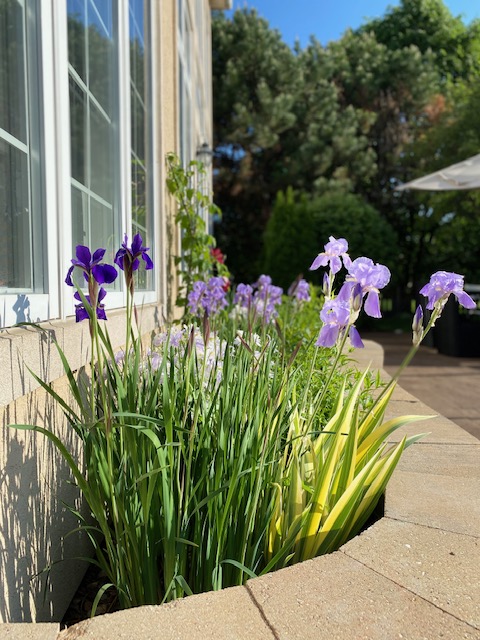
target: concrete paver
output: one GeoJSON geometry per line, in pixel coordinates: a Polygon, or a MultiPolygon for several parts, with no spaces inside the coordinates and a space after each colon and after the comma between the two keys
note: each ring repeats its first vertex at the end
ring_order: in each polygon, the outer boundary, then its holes
{"type": "Polygon", "coordinates": [[[480,536],[480,480],[465,477],[453,478],[448,476],[396,470],[387,486],[385,504],[385,515],[395,519],[429,526],[447,531],[476,536],[480,536]]]}
{"type": "Polygon", "coordinates": [[[422,441],[410,447],[404,452],[396,469],[404,471],[417,472],[455,477],[473,478],[480,479],[480,443],[471,445],[426,444],[422,441]]]}
{"type": "Polygon", "coordinates": [[[220,591],[196,595],[161,606],[145,606],[96,617],[73,626],[59,634],[58,640],[90,639],[95,640],[118,640],[123,639],[160,640],[274,640],[274,635],[263,619],[259,610],[245,587],[235,587],[220,591]]]}
{"type": "Polygon", "coordinates": [[[430,640],[436,638],[447,640],[459,640],[465,638],[480,639],[480,631],[448,614],[355,560],[338,552],[248,582],[247,585],[280,639],[316,640],[323,638],[330,640],[381,640],[406,637],[410,640],[430,640]]]}
{"type": "Polygon", "coordinates": [[[480,539],[430,528],[419,525],[383,518],[372,527],[346,544],[342,549],[343,553],[361,562],[365,565],[480,630],[480,627],[480,539]]]}

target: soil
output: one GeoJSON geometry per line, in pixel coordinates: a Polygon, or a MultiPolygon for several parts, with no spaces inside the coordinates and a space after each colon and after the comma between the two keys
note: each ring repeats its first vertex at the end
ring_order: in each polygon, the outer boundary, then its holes
{"type": "MultiPolygon", "coordinates": [[[[98,592],[108,581],[106,576],[99,567],[91,564],[87,570],[84,577],[65,614],[61,623],[61,629],[64,629],[91,617],[91,613],[96,596],[98,592]]],[[[119,610],[117,593],[113,587],[109,587],[102,596],[96,610],[95,616],[113,612],[119,610]]]]}

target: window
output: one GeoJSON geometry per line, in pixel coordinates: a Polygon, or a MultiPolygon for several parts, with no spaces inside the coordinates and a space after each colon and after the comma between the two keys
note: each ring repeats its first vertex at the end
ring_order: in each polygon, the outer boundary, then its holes
{"type": "Polygon", "coordinates": [[[43,214],[40,157],[40,114],[36,102],[40,80],[35,63],[38,27],[35,2],[27,0],[4,0],[0,5],[0,295],[0,326],[31,319],[29,294],[46,292],[44,267],[43,228],[42,218],[43,214]]]}
{"type": "Polygon", "coordinates": [[[120,236],[118,166],[119,149],[118,94],[118,57],[115,52],[118,46],[117,16],[113,15],[113,0],[68,0],[68,37],[71,161],[72,213],[72,248],[79,244],[97,247],[100,241],[110,255],[119,244],[120,236]]]}
{"type": "MultiPolygon", "coordinates": [[[[140,232],[153,253],[154,233],[152,162],[152,64],[150,24],[152,8],[149,0],[56,0],[52,3],[35,0],[0,0],[0,328],[22,321],[41,321],[73,313],[73,301],[64,292],[64,278],[70,256],[77,244],[106,247],[108,260],[112,260],[125,230],[129,236],[140,232]]],[[[146,302],[156,300],[153,273],[143,271],[137,286],[146,302]]],[[[120,277],[110,288],[114,290],[108,300],[111,306],[124,306],[125,295],[120,277]]]]}

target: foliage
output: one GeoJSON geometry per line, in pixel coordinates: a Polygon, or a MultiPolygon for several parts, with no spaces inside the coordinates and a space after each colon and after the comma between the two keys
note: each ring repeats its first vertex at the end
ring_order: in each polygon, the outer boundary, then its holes
{"type": "MultiPolygon", "coordinates": [[[[324,47],[312,37],[306,49],[291,51],[254,11],[237,11],[231,21],[219,16],[214,20],[215,198],[226,214],[214,233],[228,250],[232,270],[238,279],[254,279],[260,271],[267,253],[269,266],[275,258],[261,242],[278,194],[290,188],[314,196],[337,190],[356,193],[373,206],[395,231],[397,240],[396,300],[408,302],[412,285],[439,261],[451,269],[450,254],[440,255],[453,215],[469,220],[468,227],[474,229],[471,193],[465,208],[462,199],[442,198],[411,192],[395,192],[396,185],[476,153],[478,133],[475,89],[478,85],[480,38],[480,22],[465,26],[460,19],[452,16],[441,0],[404,0],[381,18],[372,20],[324,47]]],[[[283,282],[288,278],[284,265],[274,266],[283,282]]],[[[464,228],[460,221],[451,230],[464,228]]],[[[296,233],[294,221],[289,221],[290,228],[296,233]]]]}
{"type": "Polygon", "coordinates": [[[296,195],[291,188],[284,193],[279,192],[265,232],[265,257],[264,270],[272,274],[273,278],[286,288],[301,272],[312,281],[318,281],[314,274],[308,272],[315,250],[321,243],[321,239],[336,234],[342,237],[348,237],[351,250],[355,254],[372,256],[375,261],[385,262],[396,248],[396,234],[386,220],[360,196],[338,190],[325,193],[318,197],[311,197],[303,193],[296,195]]]}
{"type": "Polygon", "coordinates": [[[285,193],[279,191],[265,232],[265,248],[264,271],[271,274],[274,280],[285,288],[300,274],[306,273],[310,264],[308,262],[315,253],[318,244],[315,237],[315,228],[307,196],[303,194],[296,198],[293,189],[289,188],[285,193]]]}
{"type": "MultiPolygon", "coordinates": [[[[279,289],[264,275],[256,284],[256,293],[244,286],[241,307],[238,296],[234,313],[208,305],[200,328],[190,324],[158,335],[146,353],[136,327],[132,278],[142,259],[147,269],[154,267],[138,234],[130,247],[126,237],[114,261],[124,272],[127,295],[127,329],[124,351],[115,354],[108,332],[99,320],[106,318],[101,285],[115,280],[115,267],[102,262],[105,250],[79,246],[65,281],[73,287],[76,270],[88,279],[88,296],[77,286],[77,321],[89,320],[91,340],[91,382],[87,386],[73,373],[61,348],[57,345],[75,402],[71,405],[33,373],[38,383],[58,402],[83,445],[85,470],[80,468],[60,438],[42,426],[14,425],[46,435],[63,455],[92,514],[93,525],[73,510],[94,546],[97,557],[91,561],[104,571],[109,581],[97,594],[93,609],[106,589],[115,588],[121,607],[168,601],[189,594],[244,583],[246,579],[337,548],[365,524],[405,447],[419,438],[404,438],[392,448],[385,443],[392,430],[421,417],[411,415],[383,423],[384,412],[398,377],[398,373],[374,401],[368,392],[375,380],[348,370],[342,353],[348,336],[358,342],[352,332],[365,296],[365,312],[376,315],[374,299],[390,274],[387,268],[362,258],[362,268],[348,257],[346,240],[328,242],[321,262],[330,264],[320,335],[313,346],[316,325],[308,326],[318,309],[318,298],[309,304],[304,286],[299,287],[281,312],[251,314],[253,302],[266,309],[269,295],[278,300],[279,289]],[[332,324],[342,317],[324,315],[336,303],[349,309],[336,333],[336,343],[330,342],[332,324]],[[350,271],[337,299],[333,289],[341,259],[350,271]],[[327,342],[333,348],[317,349],[327,342]],[[291,345],[302,334],[301,344],[291,345]]],[[[461,276],[439,273],[423,288],[433,312],[425,333],[432,326],[451,292],[467,307],[471,301],[462,290],[461,276]]],[[[425,332],[417,310],[414,325],[414,346],[407,359],[412,358],[425,332]]]]}
{"type": "Polygon", "coordinates": [[[191,291],[195,280],[204,279],[209,275],[217,274],[228,278],[229,274],[227,267],[223,262],[219,262],[212,250],[215,246],[215,238],[207,232],[206,217],[220,214],[220,209],[212,203],[210,194],[205,192],[204,185],[206,173],[202,164],[196,161],[191,161],[186,169],[182,166],[178,158],[172,153],[168,153],[166,159],[168,173],[166,183],[169,191],[176,199],[178,207],[175,219],[181,235],[181,255],[174,257],[180,282],[180,288],[176,303],[180,307],[186,308],[188,295],[191,291]]]}
{"type": "Polygon", "coordinates": [[[215,200],[223,210],[222,222],[215,229],[216,237],[229,255],[229,264],[237,280],[253,280],[260,271],[263,233],[278,191],[290,186],[296,189],[318,190],[332,184],[340,184],[351,189],[374,173],[374,155],[368,148],[367,133],[373,117],[363,110],[343,107],[340,93],[332,79],[332,64],[319,47],[305,53],[293,52],[281,40],[279,33],[269,29],[268,24],[254,11],[236,11],[231,22],[223,16],[216,16],[213,22],[213,60],[215,172],[214,176],[215,200]]]}
{"type": "Polygon", "coordinates": [[[435,58],[435,64],[444,80],[455,80],[469,77],[471,73],[479,73],[480,21],[476,20],[466,28],[460,17],[453,17],[442,0],[403,0],[400,5],[388,8],[384,17],[370,21],[360,30],[374,33],[377,40],[391,49],[396,50],[414,46],[422,53],[431,51],[435,58]]]}

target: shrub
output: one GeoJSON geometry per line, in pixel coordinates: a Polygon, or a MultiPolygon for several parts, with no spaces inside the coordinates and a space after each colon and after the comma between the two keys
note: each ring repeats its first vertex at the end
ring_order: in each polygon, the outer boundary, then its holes
{"type": "Polygon", "coordinates": [[[395,254],[395,234],[392,228],[373,207],[368,204],[358,195],[336,191],[313,198],[304,194],[295,194],[291,188],[284,193],[279,192],[265,234],[265,255],[264,268],[281,286],[286,287],[301,273],[310,280],[320,284],[314,274],[309,273],[309,268],[318,246],[322,244],[325,238],[331,236],[348,238],[351,253],[358,255],[367,255],[379,262],[387,262],[391,255],[395,254]]]}

